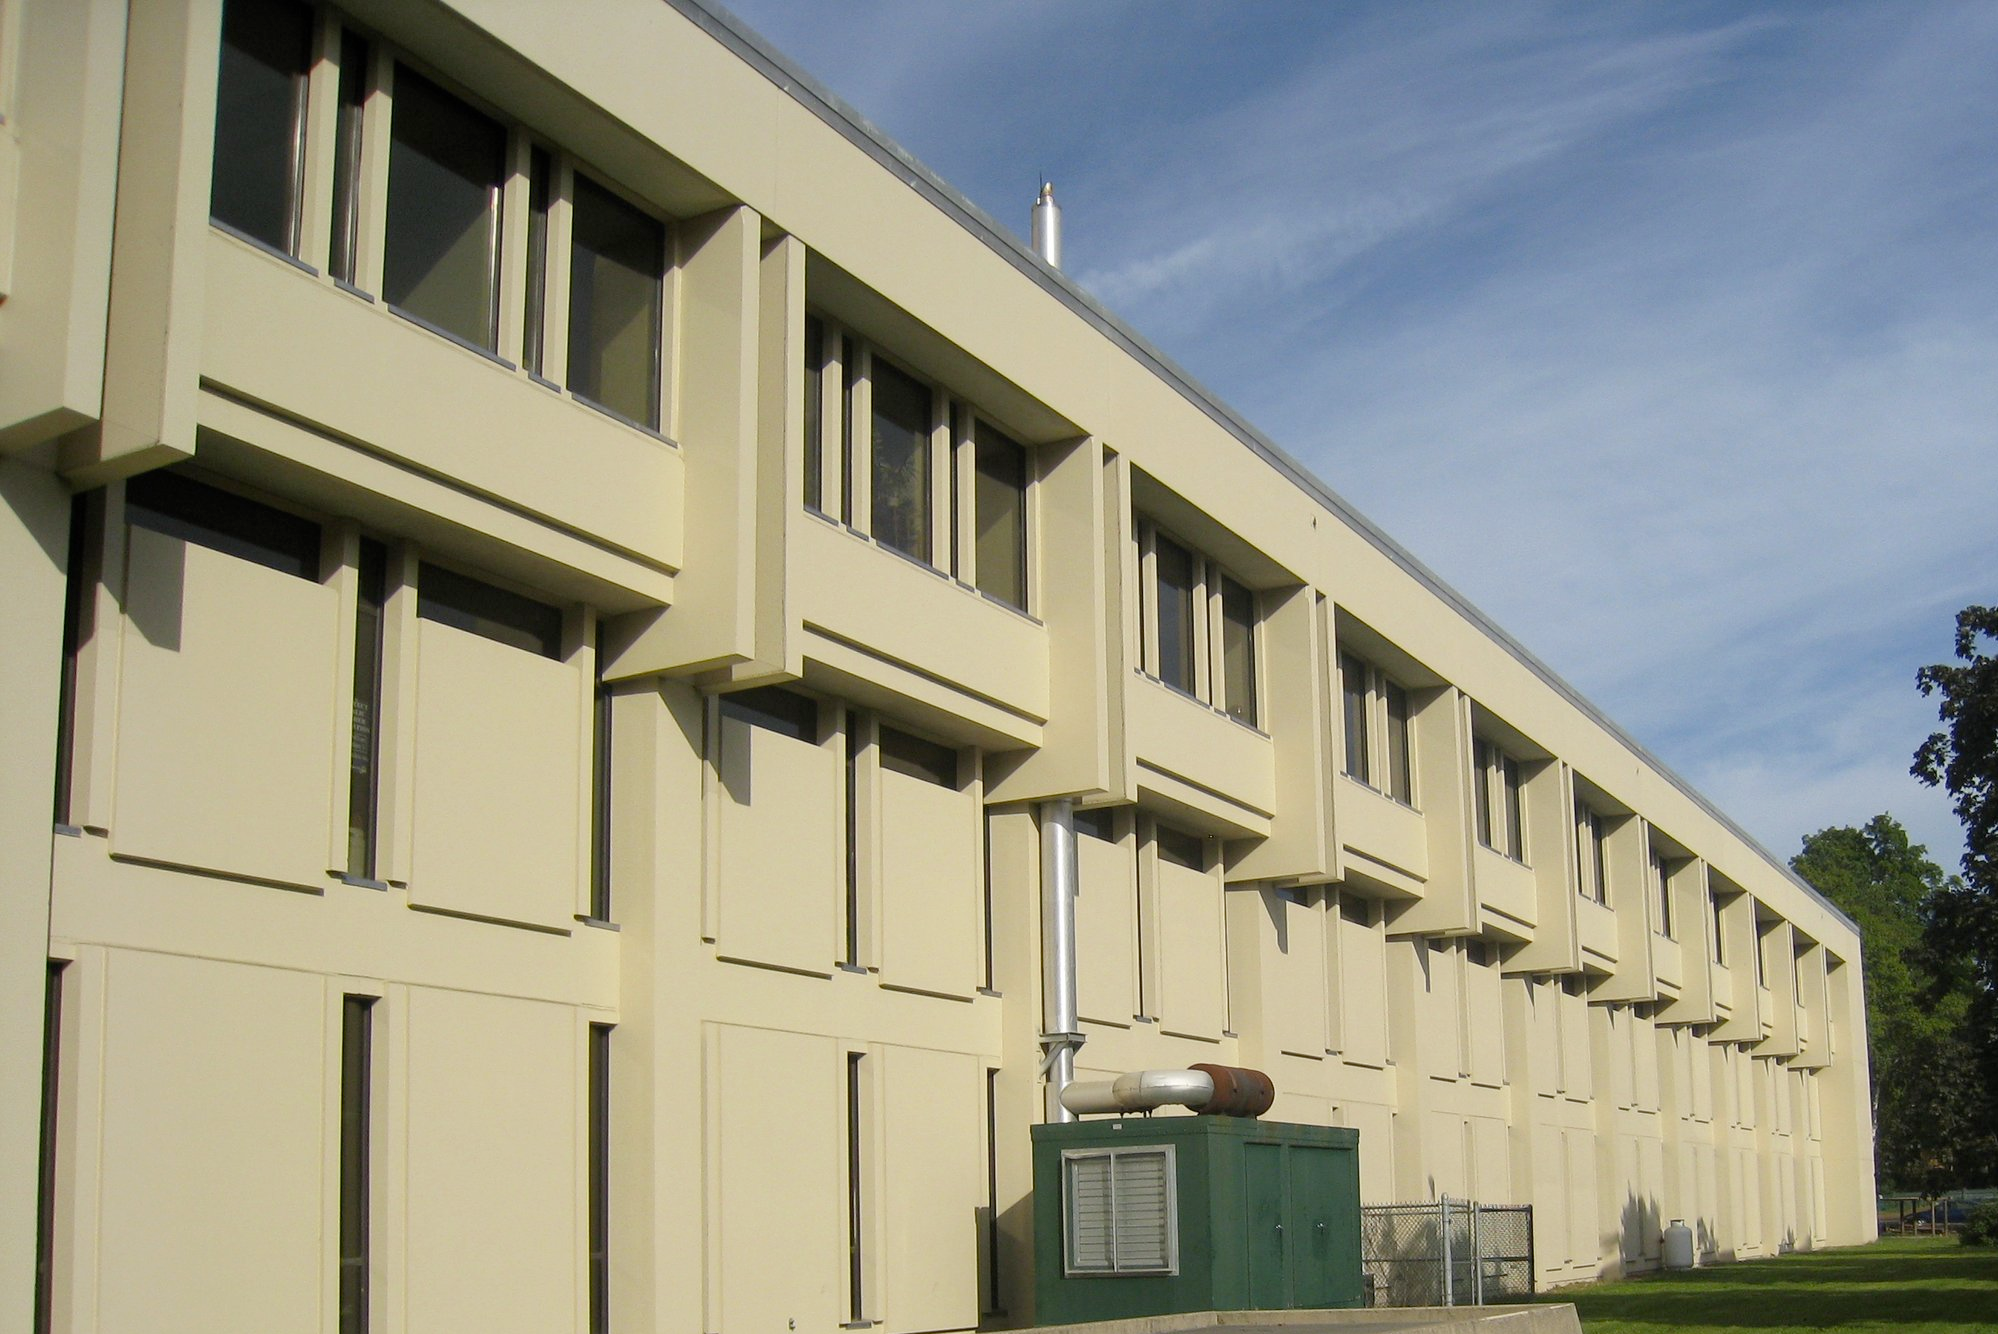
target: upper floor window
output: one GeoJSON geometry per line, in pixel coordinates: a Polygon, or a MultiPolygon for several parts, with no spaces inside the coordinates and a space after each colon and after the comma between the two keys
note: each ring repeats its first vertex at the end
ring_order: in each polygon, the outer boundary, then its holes
{"type": "Polygon", "coordinates": [[[1670,887],[1670,871],[1667,860],[1661,852],[1654,848],[1649,853],[1650,873],[1656,905],[1656,928],[1659,933],[1668,938],[1676,939],[1676,928],[1673,911],[1673,903],[1670,887]]]}
{"type": "Polygon", "coordinates": [[[578,171],[572,176],[568,386],[579,396],[639,424],[656,429],[660,421],[662,325],[667,234],[663,223],[578,171]]]}
{"type": "Polygon", "coordinates": [[[1160,682],[1213,706],[1249,726],[1259,724],[1257,629],[1260,619],[1257,595],[1209,558],[1142,519],[1138,523],[1139,562],[1141,574],[1140,643],[1142,669],[1160,682]]]}
{"type": "Polygon", "coordinates": [[[341,285],[378,293],[390,308],[471,348],[522,364],[533,376],[560,383],[578,399],[651,431],[662,428],[669,225],[616,188],[393,55],[378,60],[370,41],[343,26],[338,16],[284,0],[227,0],[219,78],[212,217],[243,236],[327,269],[341,285]],[[315,48],[337,69],[325,83],[336,99],[323,181],[306,181],[305,96],[315,48]],[[307,227],[299,200],[330,200],[330,214],[307,227]],[[511,191],[525,224],[511,236],[503,226],[511,191]],[[561,291],[568,297],[558,310],[549,297],[561,291]]]}
{"type": "Polygon", "coordinates": [[[1407,805],[1413,805],[1411,710],[1407,691],[1375,667],[1349,652],[1339,653],[1344,734],[1343,773],[1407,805]]]}
{"type": "Polygon", "coordinates": [[[1709,900],[1712,923],[1712,951],[1714,964],[1724,966],[1727,962],[1727,952],[1725,946],[1723,907],[1721,898],[1718,894],[1710,893],[1709,900]]]}
{"type": "Polygon", "coordinates": [[[1488,740],[1477,738],[1473,742],[1474,816],[1478,840],[1484,846],[1516,861],[1526,861],[1521,767],[1519,761],[1488,740]]]}
{"type": "Polygon", "coordinates": [[[1576,839],[1580,894],[1584,898],[1606,906],[1609,900],[1608,887],[1609,862],[1607,854],[1607,819],[1581,798],[1577,798],[1575,804],[1576,839]]]}
{"type": "Polygon", "coordinates": [[[970,405],[897,364],[861,337],[814,313],[805,324],[803,498],[807,508],[862,531],[878,543],[949,574],[1008,606],[1027,610],[1030,531],[1028,498],[1031,466],[1028,450],[970,405]]]}
{"type": "Polygon", "coordinates": [[[315,11],[293,0],[228,0],[224,12],[218,76],[211,214],[216,221],[280,251],[296,254],[299,244],[307,74],[310,67],[315,11]]]}

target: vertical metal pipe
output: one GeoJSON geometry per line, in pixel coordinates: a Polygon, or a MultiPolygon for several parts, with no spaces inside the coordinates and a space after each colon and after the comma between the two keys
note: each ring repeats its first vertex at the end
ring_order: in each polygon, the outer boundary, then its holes
{"type": "Polygon", "coordinates": [[[1451,1234],[1450,1197],[1442,1194],[1440,1201],[1441,1262],[1443,1282],[1443,1305],[1447,1307],[1454,1306],[1454,1279],[1451,1234]]]}
{"type": "Polygon", "coordinates": [[[1075,1118],[1061,1103],[1061,1091],[1073,1080],[1077,1019],[1077,986],[1074,909],[1077,880],[1077,859],[1071,799],[1061,798],[1041,804],[1042,906],[1043,1042],[1047,1072],[1046,1093],[1046,1121],[1067,1122],[1075,1118]]]}
{"type": "Polygon", "coordinates": [[[1031,248],[1053,268],[1061,268],[1061,210],[1055,202],[1052,183],[1044,183],[1032,207],[1030,222],[1031,248]]]}

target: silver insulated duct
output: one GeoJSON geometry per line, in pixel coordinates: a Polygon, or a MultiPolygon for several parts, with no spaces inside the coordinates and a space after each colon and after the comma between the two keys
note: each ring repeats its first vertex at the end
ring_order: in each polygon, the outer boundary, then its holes
{"type": "Polygon", "coordinates": [[[1043,1030],[1040,1039],[1043,1054],[1041,1073],[1046,1079],[1046,1121],[1065,1122],[1075,1119],[1061,1096],[1074,1077],[1074,1050],[1084,1041],[1078,1030],[1075,925],[1074,919],[1077,864],[1072,800],[1064,798],[1046,802],[1041,805],[1043,1030]]]}
{"type": "Polygon", "coordinates": [[[1031,246],[1035,253],[1053,268],[1061,269],[1061,211],[1054,198],[1052,183],[1043,183],[1039,195],[1032,206],[1030,232],[1031,246]]]}

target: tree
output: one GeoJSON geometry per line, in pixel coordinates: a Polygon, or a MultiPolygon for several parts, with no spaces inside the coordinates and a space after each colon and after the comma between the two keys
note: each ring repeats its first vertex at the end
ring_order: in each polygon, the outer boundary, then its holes
{"type": "MultiPolygon", "coordinates": [[[[1929,908],[1928,936],[1936,958],[1963,966],[1973,1022],[1968,1035],[1987,1088],[1998,1089],[1998,660],[1985,645],[1998,646],[1998,607],[1971,605],[1958,613],[1954,648],[1961,665],[1935,664],[1918,669],[1916,683],[1923,696],[1940,695],[1939,715],[1946,728],[1930,735],[1916,751],[1911,773],[1927,785],[1946,788],[1966,836],[1961,879],[1952,881],[1929,908]]],[[[1985,1134],[1998,1136],[1998,1106],[1987,1106],[1985,1134]]]]}
{"type": "Polygon", "coordinates": [[[1890,815],[1881,814],[1861,828],[1827,828],[1807,837],[1791,866],[1855,921],[1862,937],[1877,1165],[1881,1179],[1903,1188],[1936,1191],[1984,1176],[1994,1154],[1985,1124],[1989,1099],[1973,1057],[1969,996],[1958,967],[1934,954],[1926,931],[1931,907],[1954,883],[1890,815]]]}

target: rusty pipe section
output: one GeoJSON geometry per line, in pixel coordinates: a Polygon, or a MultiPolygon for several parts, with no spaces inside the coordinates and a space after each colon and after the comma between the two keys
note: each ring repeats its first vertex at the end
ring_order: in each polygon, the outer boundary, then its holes
{"type": "Polygon", "coordinates": [[[1269,1110],[1275,1094],[1270,1076],[1252,1069],[1199,1063],[1184,1070],[1157,1069],[1128,1072],[1110,1080],[1071,1082],[1061,1093],[1062,1107],[1076,1115],[1147,1112],[1169,1105],[1186,1106],[1198,1114],[1254,1118],[1269,1110]]]}

